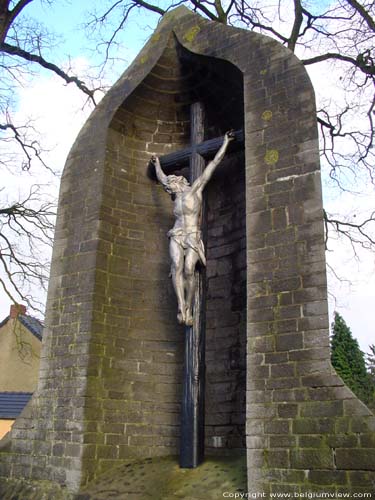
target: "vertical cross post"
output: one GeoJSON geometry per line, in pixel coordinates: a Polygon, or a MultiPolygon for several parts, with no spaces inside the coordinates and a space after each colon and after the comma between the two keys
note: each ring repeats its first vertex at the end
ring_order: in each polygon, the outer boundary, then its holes
{"type": "MultiPolygon", "coordinates": [[[[194,325],[185,327],[185,349],[182,404],[180,460],[180,468],[195,468],[204,460],[204,429],[205,407],[204,403],[205,393],[205,268],[201,266],[195,272],[196,288],[194,302],[194,325]]],[[[193,183],[195,179],[201,175],[205,167],[204,158],[197,153],[195,146],[204,141],[204,109],[202,103],[197,102],[191,106],[191,137],[192,153],[190,161],[190,182],[193,183]]],[[[201,215],[201,227],[203,240],[205,243],[206,224],[205,203],[203,200],[201,215]]]]}

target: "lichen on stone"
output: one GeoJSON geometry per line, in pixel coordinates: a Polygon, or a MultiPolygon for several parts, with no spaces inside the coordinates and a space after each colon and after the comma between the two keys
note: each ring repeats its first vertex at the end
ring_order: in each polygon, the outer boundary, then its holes
{"type": "Polygon", "coordinates": [[[272,119],[273,115],[272,111],[270,110],[265,110],[262,114],[262,119],[265,121],[270,121],[272,119]]]}
{"type": "Polygon", "coordinates": [[[197,35],[200,31],[200,27],[198,25],[194,25],[196,26],[193,26],[185,33],[183,38],[188,42],[193,42],[197,35]]]}
{"type": "Polygon", "coordinates": [[[273,150],[268,150],[265,155],[264,158],[265,163],[269,165],[273,165],[273,164],[277,163],[277,162],[279,158],[279,152],[276,150],[275,150],[271,149],[273,150]]]}

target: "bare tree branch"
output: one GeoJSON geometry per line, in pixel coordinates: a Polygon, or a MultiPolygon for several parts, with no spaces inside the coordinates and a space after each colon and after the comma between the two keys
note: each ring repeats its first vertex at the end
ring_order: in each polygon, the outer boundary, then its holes
{"type": "Polygon", "coordinates": [[[295,13],[293,26],[292,29],[288,42],[288,48],[294,52],[299,35],[300,31],[303,21],[303,13],[302,6],[300,0],[294,0],[294,13],[295,13]]]}
{"type": "Polygon", "coordinates": [[[2,0],[0,4],[0,42],[3,42],[5,40],[10,27],[17,17],[25,7],[34,0],[19,0],[11,11],[9,8],[10,4],[10,0],[2,0]]]}
{"type": "Polygon", "coordinates": [[[73,83],[92,100],[95,105],[95,100],[94,95],[95,91],[89,90],[83,81],[74,76],[70,76],[64,72],[61,68],[54,64],[47,61],[41,56],[36,54],[32,54],[24,50],[19,47],[12,46],[7,43],[3,42],[0,46],[0,51],[1,51],[9,55],[16,56],[26,60],[27,61],[34,62],[38,64],[42,67],[51,71],[56,74],[60,77],[68,84],[73,83]]]}
{"type": "Polygon", "coordinates": [[[375,22],[374,20],[369,13],[365,8],[365,7],[355,0],[346,0],[348,4],[349,4],[356,10],[365,21],[370,29],[374,32],[375,32],[375,22]]]}
{"type": "Polygon", "coordinates": [[[150,4],[150,3],[143,0],[131,0],[138,6],[143,7],[150,11],[160,14],[161,16],[165,14],[166,12],[167,11],[163,9],[157,6],[158,5],[150,4]]]}
{"type": "Polygon", "coordinates": [[[29,141],[26,134],[29,130],[30,124],[27,124],[21,127],[15,127],[12,123],[8,122],[9,123],[0,124],[0,130],[6,131],[10,130],[11,131],[16,142],[19,146],[24,155],[25,159],[22,163],[22,170],[30,170],[33,158],[37,158],[43,165],[46,168],[50,170],[44,161],[41,154],[42,152],[41,148],[38,142],[34,140],[29,141]]]}
{"type": "Polygon", "coordinates": [[[303,59],[302,62],[304,65],[308,65],[332,59],[338,60],[350,63],[358,68],[364,73],[368,75],[375,75],[375,67],[372,61],[361,54],[355,59],[349,56],[337,53],[328,53],[330,52],[307,59],[303,59]]]}
{"type": "Polygon", "coordinates": [[[361,222],[356,223],[351,221],[340,220],[331,216],[324,210],[324,221],[326,233],[326,247],[327,245],[330,225],[336,233],[346,238],[352,246],[354,254],[357,255],[356,248],[357,245],[368,250],[375,250],[375,236],[373,236],[375,227],[375,212],[373,212],[361,222]],[[373,230],[368,230],[371,224],[373,230]]]}
{"type": "Polygon", "coordinates": [[[41,259],[40,252],[45,245],[52,245],[55,211],[53,203],[46,201],[40,201],[43,194],[39,185],[32,187],[28,195],[22,200],[0,208],[0,272],[7,280],[0,278],[2,287],[12,301],[16,303],[24,300],[32,309],[38,309],[30,296],[24,292],[25,284],[45,288],[48,278],[49,271],[48,260],[41,259]]]}

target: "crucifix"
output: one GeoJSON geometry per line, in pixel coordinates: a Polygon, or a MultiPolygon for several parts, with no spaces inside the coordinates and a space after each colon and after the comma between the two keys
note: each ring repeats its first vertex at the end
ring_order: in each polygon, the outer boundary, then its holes
{"type": "Polygon", "coordinates": [[[171,196],[174,203],[175,224],[168,234],[170,241],[171,273],[178,304],[177,322],[185,325],[185,347],[181,423],[180,466],[184,468],[195,468],[202,462],[204,455],[204,402],[205,380],[205,268],[206,262],[204,246],[206,228],[205,205],[203,190],[223,158],[230,143],[236,138],[241,139],[241,132],[229,131],[221,138],[204,141],[204,109],[202,103],[194,103],[191,107],[191,146],[185,150],[158,158],[152,157],[157,179],[171,196]],[[185,177],[165,174],[182,166],[187,160],[190,164],[190,185],[185,177]],[[205,159],[214,153],[214,157],[205,168],[205,159]]]}

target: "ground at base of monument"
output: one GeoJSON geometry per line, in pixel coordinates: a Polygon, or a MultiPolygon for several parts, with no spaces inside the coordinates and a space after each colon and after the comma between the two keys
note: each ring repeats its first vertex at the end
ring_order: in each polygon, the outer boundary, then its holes
{"type": "Polygon", "coordinates": [[[204,462],[195,469],[181,469],[178,464],[178,459],[174,457],[159,457],[133,461],[102,474],[84,490],[76,496],[74,500],[175,500],[179,499],[190,500],[213,500],[222,499],[225,492],[243,492],[247,491],[246,455],[234,455],[236,456],[212,457],[206,458],[204,462]]]}
{"type": "Polygon", "coordinates": [[[73,500],[74,496],[65,489],[56,483],[48,481],[36,481],[11,478],[13,479],[8,479],[0,478],[0,499],[3,500],[73,500]]]}

